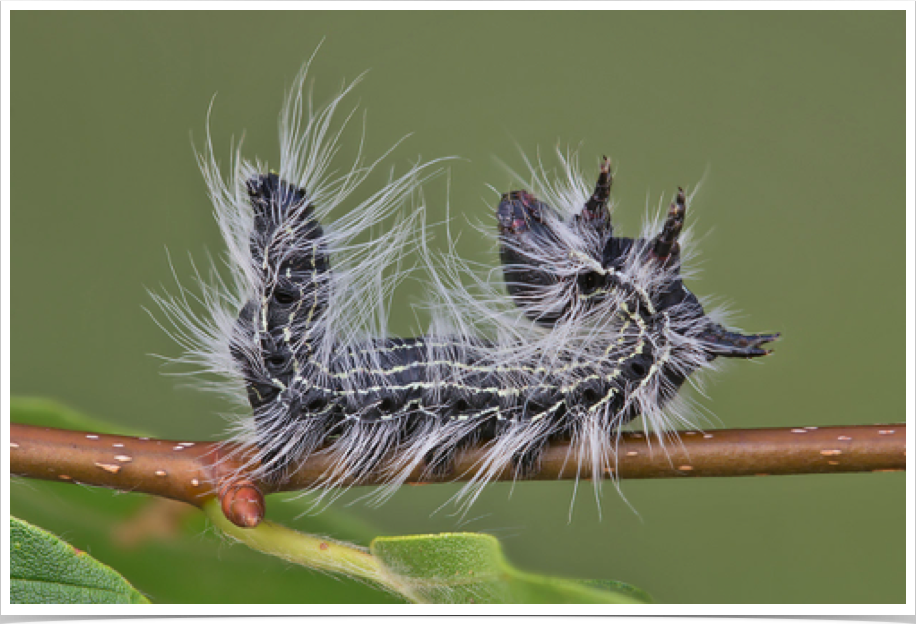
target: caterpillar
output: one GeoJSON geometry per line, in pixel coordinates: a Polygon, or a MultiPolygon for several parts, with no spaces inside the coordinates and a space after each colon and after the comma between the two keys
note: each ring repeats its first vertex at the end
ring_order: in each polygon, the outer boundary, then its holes
{"type": "Polygon", "coordinates": [[[210,137],[199,159],[225,242],[231,278],[200,279],[205,316],[193,315],[185,288],[179,297],[157,297],[186,353],[178,359],[222,380],[208,384],[238,401],[240,415],[233,417],[232,437],[255,458],[245,468],[259,478],[281,481],[315,453],[330,456],[332,467],[313,488],[319,500],[371,475],[382,475],[385,485],[372,492],[377,501],[391,495],[417,468],[440,477],[452,474],[456,456],[471,443],[485,444],[485,454],[456,497],[469,506],[487,483],[508,469],[521,479],[537,470],[540,453],[551,440],[565,439],[597,483],[614,466],[616,442],[623,426],[641,416],[644,431],[663,442],[677,427],[695,425],[678,392],[685,382],[714,367],[719,358],[757,358],[779,334],[739,334],[724,327],[721,310],[708,311],[684,283],[690,248],[686,218],[691,197],[680,188],[663,219],[650,221],[639,238],[618,236],[611,221],[613,172],[606,157],[588,182],[575,155],[558,154],[563,175],[552,177],[541,162],[526,161],[531,174],[527,189],[500,194],[495,213],[501,281],[461,260],[452,248],[440,253],[430,250],[420,188],[442,160],[416,164],[352,207],[349,199],[389,153],[367,164],[360,152],[341,175],[332,166],[355,108],[335,125],[341,103],[359,80],[346,86],[324,107],[315,107],[305,89],[305,69],[290,91],[281,116],[281,156],[278,170],[244,160],[236,148],[228,180],[222,177],[210,137]],[[410,272],[400,265],[409,251],[416,252],[427,275],[429,326],[415,338],[392,337],[387,332],[388,300],[396,284],[410,272]],[[359,236],[394,214],[397,224],[367,242],[359,236]]]}

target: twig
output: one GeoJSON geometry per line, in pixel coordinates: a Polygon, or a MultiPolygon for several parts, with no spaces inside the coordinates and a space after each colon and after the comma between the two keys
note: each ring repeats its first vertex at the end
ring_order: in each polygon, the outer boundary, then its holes
{"type": "MultiPolygon", "coordinates": [[[[316,483],[330,467],[328,457],[319,453],[309,458],[295,474],[281,484],[233,478],[247,459],[230,443],[168,441],[11,424],[11,474],[28,477],[93,485],[168,497],[200,507],[208,500],[218,496],[225,516],[239,527],[254,527],[264,518],[264,494],[304,489],[316,483]]],[[[617,448],[617,478],[630,479],[901,471],[906,468],[906,424],[839,427],[810,427],[679,432],[662,450],[657,441],[638,433],[623,433],[617,448]]],[[[587,461],[578,472],[578,459],[568,443],[555,443],[546,450],[538,473],[529,478],[536,480],[590,478],[587,461]]],[[[485,449],[474,446],[459,456],[453,476],[441,476],[437,481],[461,481],[472,475],[485,449]]],[[[419,466],[407,483],[421,483],[424,466],[419,466]]],[[[515,476],[509,469],[497,479],[510,481],[515,476]]],[[[359,482],[363,485],[378,484],[380,479],[372,477],[359,482]]]]}

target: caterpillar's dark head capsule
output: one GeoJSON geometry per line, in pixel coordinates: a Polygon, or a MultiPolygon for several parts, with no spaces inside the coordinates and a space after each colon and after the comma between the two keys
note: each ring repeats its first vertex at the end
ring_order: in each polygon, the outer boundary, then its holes
{"type": "Polygon", "coordinates": [[[540,308],[539,304],[550,301],[543,293],[557,286],[559,279],[557,275],[550,271],[549,265],[533,254],[526,254],[524,248],[545,246],[556,247],[561,243],[553,237],[553,230],[545,221],[554,211],[525,190],[504,194],[497,210],[497,219],[501,242],[513,241],[515,244],[501,244],[500,255],[508,292],[531,317],[538,322],[551,323],[558,321],[565,311],[565,302],[560,301],[555,307],[540,308]]]}

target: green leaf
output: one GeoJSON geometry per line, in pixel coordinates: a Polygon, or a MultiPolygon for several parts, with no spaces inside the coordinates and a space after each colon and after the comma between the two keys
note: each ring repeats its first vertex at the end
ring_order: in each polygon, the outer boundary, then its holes
{"type": "Polygon", "coordinates": [[[391,580],[391,584],[415,602],[434,603],[637,603],[648,602],[648,595],[635,588],[611,581],[577,581],[554,578],[518,571],[507,562],[497,539],[489,535],[470,533],[443,533],[445,534],[377,538],[371,543],[370,552],[377,557],[391,580]]]}
{"type": "MultiPolygon", "coordinates": [[[[140,494],[117,493],[101,488],[76,487],[72,484],[12,478],[10,502],[12,514],[65,536],[73,544],[86,549],[128,577],[156,603],[371,603],[400,602],[400,598],[362,582],[315,574],[307,568],[291,567],[283,560],[241,548],[233,548],[208,531],[206,520],[197,510],[174,503],[175,512],[162,517],[166,500],[140,494]],[[271,579],[270,583],[251,583],[251,570],[271,579]]],[[[19,423],[141,436],[151,435],[95,419],[47,398],[15,397],[11,401],[12,420],[19,423]]],[[[316,516],[299,517],[308,507],[308,499],[284,504],[270,503],[271,515],[282,521],[297,523],[313,533],[330,534],[366,544],[378,531],[343,509],[331,508],[316,516]]]]}
{"type": "Polygon", "coordinates": [[[10,517],[10,559],[11,603],[28,604],[131,604],[148,603],[148,600],[112,569],[66,543],[44,530],[16,518],[10,517]]]}
{"type": "Polygon", "coordinates": [[[507,563],[496,538],[485,534],[465,533],[375,538],[368,552],[358,546],[299,532],[266,520],[253,528],[239,528],[226,520],[217,501],[208,501],[203,507],[212,523],[226,535],[256,550],[312,569],[359,578],[381,586],[416,603],[605,603],[626,604],[649,602],[647,594],[625,584],[608,581],[580,581],[552,578],[518,571],[507,563]]]}

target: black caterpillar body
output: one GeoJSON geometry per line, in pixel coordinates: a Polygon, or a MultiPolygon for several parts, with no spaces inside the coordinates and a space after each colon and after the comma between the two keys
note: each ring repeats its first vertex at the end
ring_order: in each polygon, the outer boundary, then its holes
{"type": "Polygon", "coordinates": [[[184,333],[191,359],[243,386],[254,418],[239,418],[236,438],[257,451],[255,469],[263,477],[281,480],[314,453],[330,454],[332,467],[315,488],[320,494],[379,473],[387,485],[375,492],[380,498],[392,493],[417,467],[439,476],[451,473],[455,455],[470,442],[484,443],[486,452],[459,495],[470,504],[484,485],[509,467],[521,478],[537,467],[539,453],[551,439],[566,438],[596,481],[613,469],[618,428],[641,415],[645,432],[662,438],[679,425],[691,425],[690,417],[672,401],[687,378],[723,357],[753,358],[769,352],[761,347],[778,335],[743,335],[727,331],[684,285],[681,276],[687,196],[680,190],[661,224],[650,224],[639,239],[614,236],[609,199],[613,175],[605,158],[594,186],[585,183],[572,160],[561,158],[566,176],[557,182],[532,165],[531,190],[502,194],[495,214],[504,285],[474,276],[479,296],[473,296],[459,278],[473,272],[452,254],[441,255],[438,266],[426,246],[421,207],[399,225],[370,243],[354,243],[355,235],[406,203],[426,175],[427,165],[418,165],[336,220],[324,220],[373,169],[358,162],[342,177],[327,175],[338,135],[327,130],[335,108],[349,87],[324,110],[302,113],[301,78],[285,109],[281,171],[268,173],[237,159],[232,181],[224,182],[211,155],[201,161],[227,244],[235,282],[205,287],[204,299],[213,312],[211,321],[195,326],[179,304],[165,299],[162,306],[194,331],[184,333]],[[383,275],[384,266],[395,265],[412,244],[428,262],[433,320],[427,332],[416,338],[391,338],[385,333],[386,299],[392,285],[383,275]]]}

